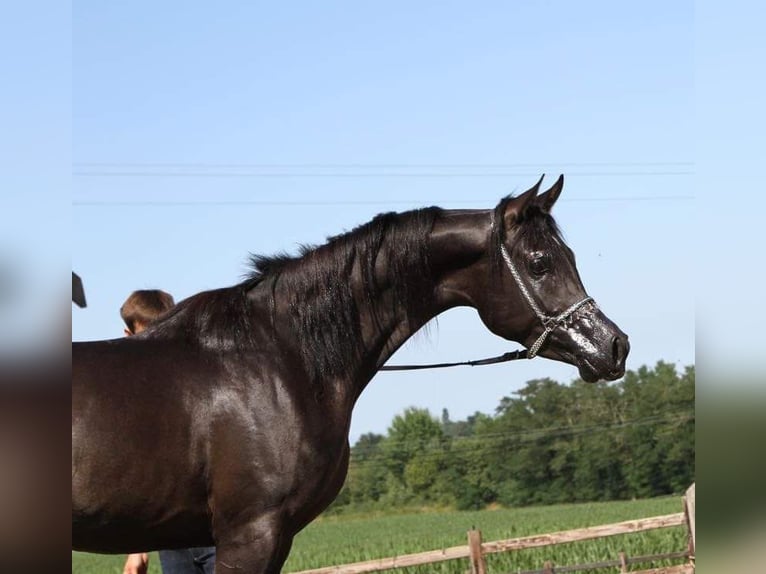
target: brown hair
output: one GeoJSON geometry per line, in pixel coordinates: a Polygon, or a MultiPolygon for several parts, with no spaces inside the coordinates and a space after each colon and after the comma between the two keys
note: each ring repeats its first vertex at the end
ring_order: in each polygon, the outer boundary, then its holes
{"type": "Polygon", "coordinates": [[[133,292],[126,300],[120,309],[120,314],[128,329],[131,333],[135,333],[136,324],[139,323],[146,326],[162,314],[174,306],[174,302],[173,298],[169,293],[156,289],[150,290],[138,290],[133,292]]]}

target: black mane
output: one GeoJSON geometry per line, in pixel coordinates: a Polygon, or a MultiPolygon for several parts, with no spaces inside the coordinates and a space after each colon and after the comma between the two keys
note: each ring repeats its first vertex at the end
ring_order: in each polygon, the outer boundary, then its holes
{"type": "MultiPolygon", "coordinates": [[[[332,237],[321,246],[302,246],[296,256],[281,254],[273,256],[250,255],[252,271],[242,283],[233,287],[204,292],[182,301],[153,327],[152,332],[181,329],[189,338],[203,337],[224,348],[247,346],[253,311],[247,300],[247,292],[255,288],[270,289],[273,322],[277,320],[273,294],[278,284],[288,297],[290,327],[299,341],[304,362],[315,383],[324,377],[343,375],[355,362],[348,359],[359,355],[362,337],[360,317],[350,278],[353,272],[361,274],[364,299],[370,302],[377,299],[385,287],[390,287],[392,307],[403,304],[408,321],[415,322],[423,311],[433,286],[427,237],[441,213],[440,208],[432,207],[401,213],[384,213],[344,234],[332,237]]],[[[382,318],[373,314],[373,321],[378,322],[382,318]]]]}
{"type": "MultiPolygon", "coordinates": [[[[296,257],[279,255],[275,257],[251,256],[253,271],[248,280],[252,283],[261,283],[270,278],[273,286],[280,284],[288,297],[289,315],[293,330],[301,340],[301,354],[315,381],[324,377],[344,375],[362,349],[359,344],[362,339],[360,315],[350,279],[353,272],[361,274],[363,298],[371,304],[388,285],[392,290],[392,313],[397,305],[403,305],[408,320],[414,323],[425,308],[424,303],[431,298],[432,283],[427,237],[442,210],[433,207],[402,213],[385,213],[345,234],[330,238],[327,243],[318,247],[303,246],[296,257]]],[[[377,324],[382,318],[374,314],[372,318],[377,324]]]]}

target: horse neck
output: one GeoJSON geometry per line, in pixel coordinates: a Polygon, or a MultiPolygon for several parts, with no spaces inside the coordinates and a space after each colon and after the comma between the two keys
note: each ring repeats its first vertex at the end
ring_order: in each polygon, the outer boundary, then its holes
{"type": "MultiPolygon", "coordinates": [[[[477,278],[488,276],[487,252],[491,225],[489,212],[474,210],[442,211],[427,239],[431,272],[430,276],[429,297],[420,301],[416,314],[407,314],[407,304],[391,300],[391,294],[397,291],[394,287],[384,290],[381,297],[372,303],[373,309],[367,309],[363,315],[385,317],[377,326],[373,321],[367,320],[364,339],[365,359],[361,362],[363,386],[391,356],[398,349],[423,326],[442,312],[457,306],[475,306],[469,285],[477,283],[477,278]]],[[[394,277],[393,281],[408,281],[409,277],[394,277]]]]}
{"type": "Polygon", "coordinates": [[[429,229],[415,239],[396,229],[389,229],[374,251],[364,248],[365,236],[351,249],[349,243],[329,244],[304,258],[302,265],[314,265],[315,275],[299,270],[301,282],[287,272],[277,280],[273,292],[277,317],[285,318],[276,322],[282,343],[295,348],[314,384],[320,386],[322,393],[334,388],[354,402],[377,371],[401,345],[436,315],[451,307],[472,304],[471,298],[464,288],[476,274],[475,266],[485,259],[490,225],[489,213],[473,211],[440,211],[429,229]],[[417,270],[411,255],[422,247],[427,253],[427,270],[417,270]],[[309,286],[305,282],[307,276],[314,277],[309,286]],[[338,265],[346,269],[341,275],[338,265]]]}

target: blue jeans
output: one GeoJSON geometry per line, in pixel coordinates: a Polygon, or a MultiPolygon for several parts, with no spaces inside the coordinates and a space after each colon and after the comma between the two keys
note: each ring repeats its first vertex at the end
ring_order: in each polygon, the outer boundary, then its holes
{"type": "Polygon", "coordinates": [[[196,548],[173,550],[160,550],[159,557],[163,574],[213,574],[215,563],[215,547],[200,547],[196,548]]]}

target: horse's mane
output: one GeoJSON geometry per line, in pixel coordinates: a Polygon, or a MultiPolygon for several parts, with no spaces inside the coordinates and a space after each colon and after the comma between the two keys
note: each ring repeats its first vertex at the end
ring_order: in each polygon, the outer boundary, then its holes
{"type": "MultiPolygon", "coordinates": [[[[343,375],[348,366],[354,364],[349,358],[360,353],[361,321],[350,277],[356,267],[362,278],[362,296],[369,301],[376,300],[385,287],[390,287],[392,305],[403,305],[408,321],[416,321],[430,297],[433,285],[427,237],[441,213],[440,208],[432,207],[401,213],[384,213],[344,234],[332,237],[321,246],[301,246],[298,255],[250,255],[251,271],[243,282],[232,287],[203,292],[180,302],[152,326],[151,333],[182,335],[192,340],[199,339],[223,348],[246,348],[251,341],[253,310],[247,298],[249,290],[261,288],[269,291],[273,321],[286,320],[299,341],[304,362],[315,381],[327,376],[343,375]],[[282,293],[288,295],[288,317],[277,317],[273,294],[278,284],[282,293]]],[[[381,319],[373,315],[374,322],[381,319]]]]}

